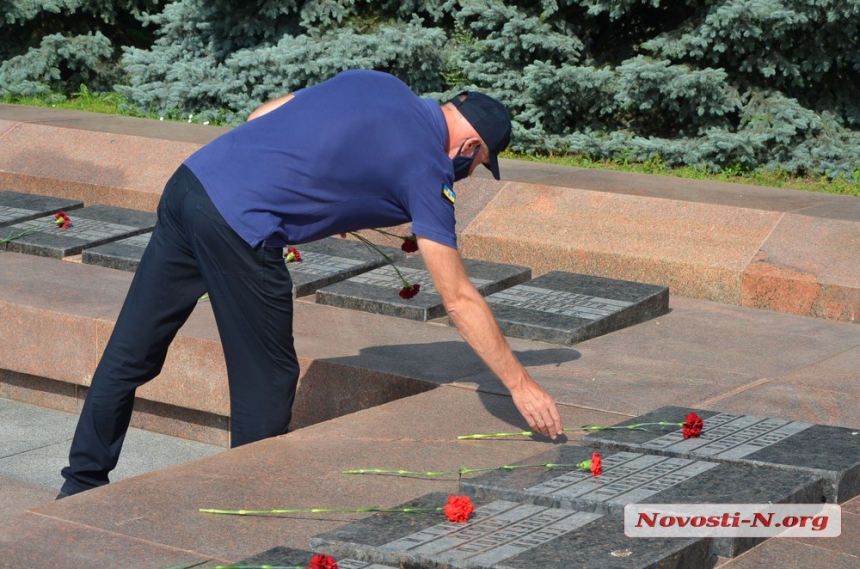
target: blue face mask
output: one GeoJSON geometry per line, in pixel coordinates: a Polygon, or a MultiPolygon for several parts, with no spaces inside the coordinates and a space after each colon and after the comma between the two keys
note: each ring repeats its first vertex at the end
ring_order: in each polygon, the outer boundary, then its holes
{"type": "Polygon", "coordinates": [[[469,176],[472,165],[480,149],[480,145],[476,148],[472,155],[466,156],[462,154],[462,150],[465,144],[465,141],[461,146],[456,156],[452,159],[454,171],[454,181],[458,181],[469,176]]]}

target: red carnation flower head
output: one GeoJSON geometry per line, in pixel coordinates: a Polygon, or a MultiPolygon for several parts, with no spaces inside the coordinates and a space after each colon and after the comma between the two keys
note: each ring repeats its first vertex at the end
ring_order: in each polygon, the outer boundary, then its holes
{"type": "Polygon", "coordinates": [[[287,252],[285,255],[286,262],[298,262],[302,260],[299,250],[293,247],[288,247],[287,252]]]}
{"type": "Polygon", "coordinates": [[[599,452],[594,452],[592,456],[590,469],[593,476],[597,476],[603,474],[602,465],[602,458],[599,452]]]}
{"type": "Polygon", "coordinates": [[[699,437],[703,428],[703,420],[695,413],[690,412],[687,416],[685,421],[682,426],[683,428],[683,439],[699,437]]]}
{"type": "Polygon", "coordinates": [[[417,240],[414,234],[407,237],[403,237],[403,243],[401,244],[401,248],[404,252],[409,253],[417,252],[418,250],[417,240]]]}
{"type": "Polygon", "coordinates": [[[459,523],[463,523],[469,520],[470,515],[474,512],[474,507],[469,497],[464,495],[460,496],[449,495],[448,503],[444,507],[445,516],[450,521],[459,523]]]}
{"type": "Polygon", "coordinates": [[[412,298],[416,296],[419,292],[420,288],[420,284],[415,284],[404,286],[399,293],[400,297],[407,300],[412,298]]]}
{"type": "Polygon", "coordinates": [[[310,560],[310,564],[305,569],[338,569],[338,566],[334,558],[324,554],[317,554],[310,560]]]}
{"type": "Polygon", "coordinates": [[[55,222],[58,227],[65,228],[69,227],[70,223],[70,218],[65,212],[61,211],[61,212],[55,214],[55,222]]]}

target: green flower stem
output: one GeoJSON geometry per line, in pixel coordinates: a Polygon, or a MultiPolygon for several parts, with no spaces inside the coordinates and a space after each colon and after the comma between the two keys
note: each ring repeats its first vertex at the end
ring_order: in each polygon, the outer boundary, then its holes
{"type": "Polygon", "coordinates": [[[285,514],[348,513],[365,513],[370,512],[393,513],[407,513],[430,512],[442,511],[443,507],[405,508],[395,508],[391,509],[381,508],[377,506],[360,508],[335,509],[321,508],[297,509],[244,510],[199,509],[199,512],[204,513],[231,515],[266,515],[285,514]]]}
{"type": "Polygon", "coordinates": [[[224,566],[218,565],[213,569],[305,569],[305,567],[299,566],[282,566],[260,565],[234,565],[224,566]]]}
{"type": "Polygon", "coordinates": [[[389,474],[409,476],[415,476],[432,477],[446,475],[460,475],[497,470],[503,470],[508,471],[525,468],[537,468],[582,467],[583,463],[575,464],[545,463],[540,464],[514,465],[506,465],[498,467],[467,468],[463,468],[453,471],[429,471],[423,472],[404,470],[370,469],[359,469],[342,471],[343,474],[389,474]]]}
{"type": "Polygon", "coordinates": [[[405,287],[411,289],[412,285],[407,281],[397,267],[395,266],[394,261],[374,244],[366,238],[355,232],[350,232],[350,234],[354,236],[369,248],[381,255],[395,271],[405,287]]]}
{"type": "MultiPolygon", "coordinates": [[[[379,229],[374,228],[373,231],[377,232],[383,235],[397,238],[401,239],[406,240],[412,239],[410,237],[404,236],[399,235],[392,233],[379,229]]],[[[352,234],[355,235],[355,233],[352,234]]]]}
{"type": "MultiPolygon", "coordinates": [[[[683,425],[683,423],[660,422],[658,423],[646,423],[624,426],[607,426],[585,425],[581,427],[577,427],[563,428],[563,432],[580,431],[617,430],[647,430],[640,428],[647,425],[683,425]]],[[[506,432],[478,434],[462,435],[457,437],[458,440],[465,440],[497,438],[516,436],[533,436],[539,434],[534,431],[522,431],[518,432],[506,432]]]]}
{"type": "Polygon", "coordinates": [[[14,235],[11,234],[5,238],[1,240],[0,239],[0,243],[7,243],[16,239],[18,239],[43,228],[37,226],[36,227],[32,227],[18,234],[14,235]]]}

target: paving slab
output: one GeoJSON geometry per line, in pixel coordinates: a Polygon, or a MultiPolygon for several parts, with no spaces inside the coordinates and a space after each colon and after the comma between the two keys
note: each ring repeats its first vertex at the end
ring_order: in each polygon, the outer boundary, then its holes
{"type": "Polygon", "coordinates": [[[778,567],[782,569],[807,569],[811,567],[817,567],[829,569],[853,569],[860,565],[860,557],[837,552],[813,545],[803,544],[791,539],[771,539],[743,555],[719,566],[719,569],[758,569],[766,567],[778,567]]]}
{"type": "MultiPolygon", "coordinates": [[[[221,516],[199,513],[199,508],[269,508],[358,507],[372,505],[390,507],[433,491],[457,493],[457,476],[434,479],[408,477],[344,475],[341,470],[361,468],[414,468],[420,470],[455,470],[461,466],[502,465],[534,454],[552,443],[524,440],[498,445],[456,440],[456,435],[482,428],[506,430],[523,424],[509,397],[494,396],[449,386],[298,430],[287,435],[247,445],[164,470],[148,473],[33,509],[38,514],[192,552],[207,557],[235,561],[278,546],[306,549],[312,537],[368,514],[338,514],[263,516],[221,516]]],[[[617,419],[617,415],[563,407],[562,414],[568,422],[593,422],[617,419]]],[[[26,551],[32,544],[18,542],[15,551],[26,551]]]]}
{"type": "Polygon", "coordinates": [[[321,240],[301,245],[296,247],[300,252],[302,261],[287,263],[293,282],[293,297],[312,295],[319,289],[385,265],[387,262],[382,253],[397,263],[407,257],[401,249],[377,244],[379,251],[375,251],[358,241],[335,238],[326,238],[321,240]]]}
{"type": "Polygon", "coordinates": [[[557,271],[553,271],[529,281],[487,296],[488,301],[504,335],[559,344],[572,344],[642,322],[667,313],[669,309],[669,291],[667,287],[557,271]]]}
{"type": "Polygon", "coordinates": [[[667,422],[671,425],[649,426],[644,429],[619,429],[597,431],[584,437],[586,444],[599,448],[610,448],[688,458],[699,458],[754,467],[775,468],[820,476],[825,481],[824,494],[826,501],[841,503],[860,494],[860,432],[850,429],[775,418],[766,418],[690,408],[668,406],[618,424],[619,427],[640,423],[667,422]],[[700,437],[683,438],[681,424],[689,412],[695,412],[705,421],[700,437]]]}
{"type": "Polygon", "coordinates": [[[53,215],[11,225],[5,229],[16,233],[34,230],[32,232],[6,243],[4,250],[48,257],[61,258],[81,253],[84,249],[152,230],[155,226],[156,216],[152,213],[104,205],[94,205],[75,210],[69,227],[64,228],[56,226],[53,215]]]}
{"type": "Polygon", "coordinates": [[[76,200],[63,199],[11,191],[0,191],[0,228],[37,218],[55,214],[61,211],[72,211],[83,207],[83,203],[76,200]]]}
{"type": "MultiPolygon", "coordinates": [[[[344,281],[318,290],[316,296],[316,303],[421,321],[426,321],[444,316],[446,311],[422,259],[417,255],[395,263],[396,270],[389,264],[344,281]],[[398,295],[404,285],[398,271],[411,285],[420,284],[420,292],[412,298],[404,299],[398,295]]],[[[464,259],[465,268],[470,280],[481,294],[485,296],[527,281],[531,276],[531,270],[527,267],[464,259]]]]}
{"type": "MultiPolygon", "coordinates": [[[[711,563],[710,543],[703,539],[636,539],[634,544],[623,533],[621,517],[567,509],[551,508],[502,500],[476,499],[474,512],[466,523],[448,522],[441,511],[403,514],[382,513],[317,536],[311,540],[311,549],[373,562],[422,568],[525,568],[570,566],[571,560],[588,560],[587,566],[595,568],[709,568],[711,563]]],[[[432,493],[396,506],[400,508],[430,508],[443,506],[449,497],[442,493],[432,493]]]]}
{"type": "Polygon", "coordinates": [[[192,563],[212,561],[216,564],[226,564],[225,560],[200,555],[144,540],[130,538],[115,531],[103,530],[30,512],[19,512],[0,518],[0,549],[2,556],[0,568],[61,567],[72,569],[114,569],[118,567],[149,569],[192,563]]]}
{"type": "Polygon", "coordinates": [[[132,272],[136,271],[145,250],[150,240],[152,233],[148,232],[83,250],[81,259],[83,263],[132,272]]]}
{"type": "MultiPolygon", "coordinates": [[[[824,496],[824,483],[820,476],[809,473],[753,468],[738,465],[621,451],[602,451],[603,474],[594,477],[589,470],[574,466],[590,459],[595,449],[564,444],[518,464],[531,465],[554,464],[549,468],[535,467],[494,471],[472,478],[463,478],[460,483],[461,492],[482,499],[501,499],[552,507],[614,514],[623,517],[625,505],[633,503],[662,504],[697,503],[820,503],[824,496]]],[[[714,550],[717,555],[728,558],[737,556],[765,540],[760,538],[720,538],[714,540],[714,550]]]]}

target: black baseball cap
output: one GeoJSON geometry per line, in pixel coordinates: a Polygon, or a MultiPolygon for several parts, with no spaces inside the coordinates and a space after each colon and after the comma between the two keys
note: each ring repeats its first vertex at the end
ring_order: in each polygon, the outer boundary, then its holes
{"type": "Polygon", "coordinates": [[[504,105],[496,99],[482,93],[473,91],[465,91],[450,101],[454,105],[475,130],[488,147],[490,156],[489,163],[485,165],[491,172],[496,180],[500,179],[498,160],[498,154],[507,148],[511,137],[511,122],[509,114],[504,105]],[[461,99],[465,94],[465,98],[461,99]]]}

